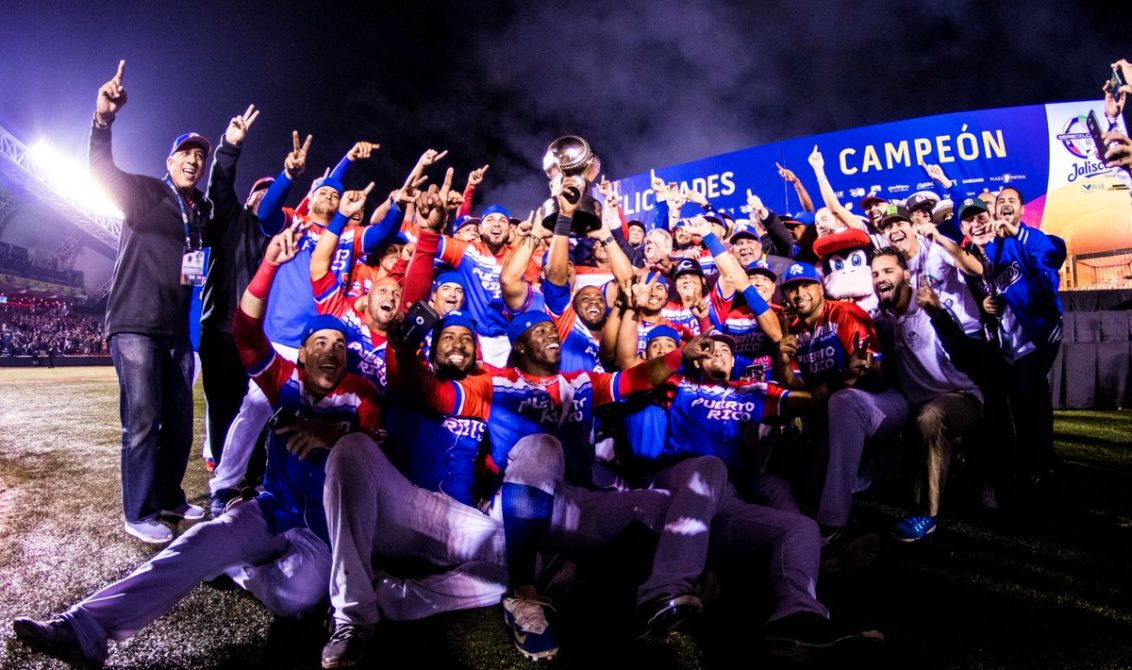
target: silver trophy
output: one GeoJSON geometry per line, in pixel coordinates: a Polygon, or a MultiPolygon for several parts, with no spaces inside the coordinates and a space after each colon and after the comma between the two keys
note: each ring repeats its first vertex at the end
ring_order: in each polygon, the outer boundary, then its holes
{"type": "MultiPolygon", "coordinates": [[[[562,178],[565,184],[564,195],[568,200],[579,203],[572,220],[572,230],[575,235],[582,236],[601,227],[602,203],[590,195],[591,184],[600,175],[601,163],[586,140],[578,136],[568,135],[554,140],[549,146],[543,160],[543,168],[552,185],[557,179],[562,178]]],[[[553,195],[540,208],[539,219],[543,227],[553,230],[558,214],[558,201],[553,195]]]]}

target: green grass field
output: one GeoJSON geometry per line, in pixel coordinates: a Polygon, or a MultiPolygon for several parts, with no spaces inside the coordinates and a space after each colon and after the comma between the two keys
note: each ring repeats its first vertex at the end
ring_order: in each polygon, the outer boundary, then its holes
{"type": "MultiPolygon", "coordinates": [[[[957,499],[947,503],[941,530],[924,543],[908,546],[884,541],[878,561],[867,573],[847,580],[819,584],[819,595],[843,622],[882,629],[889,641],[877,668],[1132,668],[1132,580],[1129,576],[1132,509],[1132,411],[1092,412],[1058,412],[1055,435],[1063,465],[1054,484],[1025,512],[991,514],[957,499]]],[[[0,668],[55,668],[62,664],[34,654],[12,639],[10,621],[17,616],[46,617],[133,569],[157,550],[132,540],[121,531],[117,386],[111,367],[0,371],[0,668]]],[[[560,600],[562,652],[551,668],[717,668],[766,666],[758,648],[761,601],[747,590],[724,583],[724,594],[688,633],[646,643],[626,639],[633,587],[594,581],[574,596],[560,600]]],[[[200,586],[170,613],[112,650],[110,668],[316,668],[325,633],[316,619],[277,622],[249,594],[200,586]]],[[[442,615],[421,622],[381,625],[373,649],[372,668],[527,668],[531,665],[509,646],[498,607],[442,615]]],[[[891,491],[867,494],[856,507],[861,523],[884,534],[905,511],[899,494],[891,491]]],[[[206,472],[200,459],[193,457],[184,485],[197,504],[206,501],[206,472]]],[[[615,558],[635,550],[640,538],[630,538],[611,555],[615,558]]]]}

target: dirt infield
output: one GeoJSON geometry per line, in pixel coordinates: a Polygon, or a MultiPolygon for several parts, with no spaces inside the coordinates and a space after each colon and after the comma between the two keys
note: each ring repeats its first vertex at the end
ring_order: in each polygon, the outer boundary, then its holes
{"type": "MultiPolygon", "coordinates": [[[[1063,460],[1059,479],[1023,512],[988,514],[957,501],[945,509],[942,529],[926,542],[911,547],[887,541],[874,568],[852,580],[822,582],[818,592],[839,618],[856,625],[879,627],[888,635],[888,649],[878,668],[1132,668],[1132,583],[1127,570],[1132,527],[1132,411],[1058,413],[1058,451],[1063,460]]],[[[157,550],[129,539],[121,530],[117,385],[112,368],[0,369],[0,668],[54,668],[62,665],[33,653],[12,639],[10,621],[17,616],[46,617],[140,565],[157,550]]],[[[317,616],[300,622],[276,621],[249,594],[202,585],[167,615],[124,643],[112,645],[109,668],[315,668],[325,635],[317,616]]],[[[561,601],[563,654],[552,668],[732,668],[729,658],[749,659],[741,668],[764,665],[757,653],[759,602],[721,599],[689,634],[675,636],[667,642],[628,642],[624,593],[598,585],[581,597],[561,601]]],[[[373,668],[531,668],[508,644],[498,608],[487,608],[403,624],[382,624],[373,651],[373,668]]],[[[863,522],[883,534],[904,512],[899,494],[889,491],[864,497],[857,508],[863,522]]],[[[193,502],[205,503],[207,472],[194,453],[184,485],[193,502]]],[[[197,416],[203,406],[197,386],[197,416]]]]}

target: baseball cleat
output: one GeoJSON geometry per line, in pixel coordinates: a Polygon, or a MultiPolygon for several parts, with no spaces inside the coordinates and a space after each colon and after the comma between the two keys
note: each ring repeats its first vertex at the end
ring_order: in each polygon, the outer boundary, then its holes
{"type": "Polygon", "coordinates": [[[558,653],[558,644],[544,612],[544,607],[550,607],[550,600],[540,597],[532,586],[525,586],[515,590],[514,596],[503,599],[504,620],[510,632],[514,643],[519,652],[528,658],[536,661],[553,658],[558,653]]]}

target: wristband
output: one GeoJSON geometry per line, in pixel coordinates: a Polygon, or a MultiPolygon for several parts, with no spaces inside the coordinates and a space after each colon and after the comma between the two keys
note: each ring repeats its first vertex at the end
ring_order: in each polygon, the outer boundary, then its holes
{"type": "Polygon", "coordinates": [[[569,237],[572,230],[572,215],[568,216],[560,213],[557,217],[554,228],[554,234],[569,237]]]}
{"type": "Polygon", "coordinates": [[[611,235],[607,235],[606,237],[597,241],[604,246],[614,245],[616,242],[615,238],[611,235]]]}
{"type": "Polygon", "coordinates": [[[701,239],[704,246],[712,255],[714,257],[724,254],[726,250],[723,245],[713,231],[701,239]]]}
{"type": "Polygon", "coordinates": [[[340,237],[344,229],[349,222],[348,218],[340,212],[336,212],[334,216],[324,231],[340,237]]]}
{"type": "Polygon", "coordinates": [[[267,301],[274,278],[279,265],[265,259],[260,265],[248,286],[247,291],[254,297],[263,301],[267,301]]]}
{"type": "Polygon", "coordinates": [[[770,307],[753,286],[748,285],[742,292],[749,308],[756,317],[761,315],[770,310],[770,307]]]}
{"type": "Polygon", "coordinates": [[[108,121],[104,122],[99,122],[99,115],[97,111],[93,114],[93,124],[95,128],[102,129],[108,129],[116,118],[116,115],[110,115],[108,121]]]}

